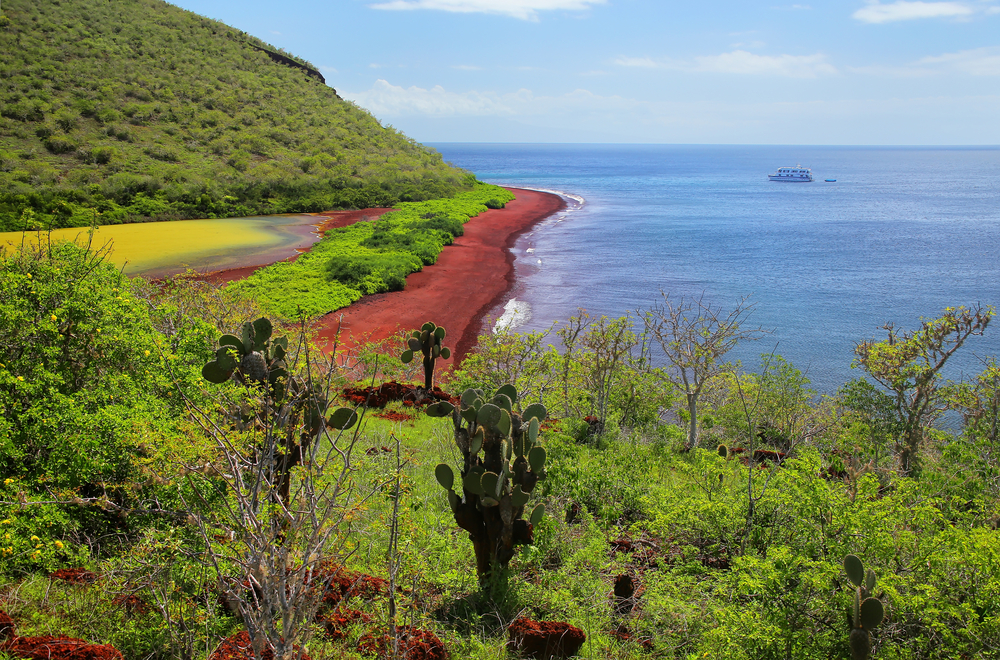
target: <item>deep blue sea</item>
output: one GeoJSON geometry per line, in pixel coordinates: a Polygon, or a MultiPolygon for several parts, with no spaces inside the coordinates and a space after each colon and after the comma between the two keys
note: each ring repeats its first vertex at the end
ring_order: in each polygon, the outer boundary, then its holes
{"type": "MultiPolygon", "coordinates": [[[[861,372],[851,369],[854,346],[860,339],[886,336],[880,327],[891,320],[899,328],[916,328],[921,317],[935,317],[947,306],[1000,303],[1000,148],[477,144],[435,143],[445,159],[492,183],[556,191],[579,199],[567,211],[545,221],[520,240],[515,251],[518,283],[512,295],[529,310],[518,330],[544,329],[584,308],[592,315],[618,316],[654,305],[663,290],[673,298],[704,295],[713,305],[729,307],[746,294],[757,304],[751,321],[774,331],[761,341],[741,345],[732,353],[749,371],[759,368],[761,354],[774,350],[807,374],[818,393],[830,393],[861,372]],[[769,183],[767,174],[784,165],[811,167],[815,183],[769,183]]],[[[984,337],[971,338],[946,373],[951,379],[978,372],[978,358],[1000,354],[1000,318],[984,337]]]]}

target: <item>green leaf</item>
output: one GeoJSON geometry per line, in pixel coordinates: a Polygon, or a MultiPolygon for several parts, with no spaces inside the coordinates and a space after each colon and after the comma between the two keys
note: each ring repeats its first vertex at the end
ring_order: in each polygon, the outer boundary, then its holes
{"type": "Polygon", "coordinates": [[[412,360],[414,355],[412,350],[406,350],[401,354],[400,358],[403,363],[406,364],[410,363],[412,360]]]}
{"type": "Polygon", "coordinates": [[[338,408],[329,418],[328,426],[335,429],[342,430],[347,430],[354,426],[358,418],[357,414],[354,410],[347,408],[338,408]]]}
{"type": "Polygon", "coordinates": [[[457,494],[452,490],[448,490],[448,498],[449,504],[453,512],[457,514],[460,503],[460,500],[457,494]]]}
{"type": "Polygon", "coordinates": [[[418,338],[411,338],[407,341],[407,345],[410,350],[414,352],[420,351],[422,348],[421,344],[418,338]]]}
{"type": "Polygon", "coordinates": [[[523,507],[528,501],[531,495],[522,491],[519,484],[514,487],[512,495],[512,504],[516,507],[523,507]]]}
{"type": "Polygon", "coordinates": [[[433,331],[436,337],[439,342],[444,340],[446,333],[445,328],[439,326],[433,331]]]}
{"type": "Polygon", "coordinates": [[[449,359],[451,355],[451,350],[447,347],[442,347],[441,350],[440,354],[441,358],[445,359],[449,359]]]}
{"type": "Polygon", "coordinates": [[[435,476],[440,485],[447,490],[451,491],[454,484],[454,472],[448,464],[441,463],[436,466],[435,471],[435,476]]]}
{"type": "Polygon", "coordinates": [[[543,504],[538,504],[531,512],[529,521],[533,526],[538,524],[541,520],[544,515],[545,508],[543,504]]]}
{"type": "Polygon", "coordinates": [[[540,427],[539,419],[532,417],[530,422],[528,426],[528,435],[529,446],[534,445],[537,439],[540,427]]]}

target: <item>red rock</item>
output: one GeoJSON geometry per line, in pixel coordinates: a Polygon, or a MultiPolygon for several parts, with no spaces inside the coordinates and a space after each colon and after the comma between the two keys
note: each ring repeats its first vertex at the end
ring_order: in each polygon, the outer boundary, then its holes
{"type": "Polygon", "coordinates": [[[46,636],[42,637],[14,637],[0,644],[0,651],[16,657],[34,660],[123,660],[122,653],[112,646],[93,644],[83,640],[61,636],[46,636]]]}
{"type": "Polygon", "coordinates": [[[59,569],[50,574],[50,578],[66,581],[75,584],[88,584],[97,580],[98,576],[94,573],[83,568],[69,568],[67,569],[59,569]]]}
{"type": "Polygon", "coordinates": [[[10,637],[16,637],[16,629],[13,621],[6,611],[0,610],[0,641],[5,640],[10,637]]]}
{"type": "MultiPolygon", "coordinates": [[[[410,626],[396,626],[397,634],[399,641],[399,660],[446,660],[449,656],[442,642],[433,632],[410,626]]],[[[374,655],[380,658],[389,659],[392,653],[392,641],[388,634],[382,634],[370,633],[359,640],[358,651],[365,655],[374,655]]]]}
{"type": "MultiPolygon", "coordinates": [[[[249,634],[243,631],[222,641],[210,655],[208,660],[254,660],[254,654],[249,634]]],[[[261,655],[261,660],[274,660],[274,650],[266,646],[261,655]]],[[[310,660],[308,654],[302,653],[301,660],[310,660]]]]}
{"type": "Polygon", "coordinates": [[[567,658],[577,654],[587,638],[582,630],[566,622],[539,622],[524,618],[513,621],[508,630],[509,638],[508,647],[522,655],[543,660],[554,658],[567,658]]]}

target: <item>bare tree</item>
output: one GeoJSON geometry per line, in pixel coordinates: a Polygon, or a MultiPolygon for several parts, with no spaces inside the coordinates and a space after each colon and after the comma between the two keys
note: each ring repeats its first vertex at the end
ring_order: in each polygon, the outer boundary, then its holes
{"type": "Polygon", "coordinates": [[[329,395],[334,388],[336,365],[332,358],[321,360],[310,354],[304,323],[299,334],[299,345],[279,362],[269,361],[270,373],[280,375],[270,382],[253,379],[242,365],[233,372],[243,386],[226,385],[226,392],[235,399],[228,404],[209,410],[188,399],[188,412],[215,446],[217,459],[203,465],[184,465],[185,481],[177,490],[202,540],[201,557],[217,576],[217,589],[245,624],[257,659],[269,648],[278,660],[298,659],[308,639],[328,582],[335,576],[330,567],[344,564],[344,542],[352,518],[366,498],[355,489],[355,466],[351,455],[358,436],[345,433],[359,418],[349,409],[328,410],[329,395]]]}
{"type": "Polygon", "coordinates": [[[760,327],[744,328],[743,324],[753,311],[755,304],[748,304],[749,295],[740,298],[732,310],[727,312],[720,307],[714,308],[704,300],[704,295],[686,300],[682,297],[675,304],[666,292],[661,292],[663,302],[654,306],[644,317],[647,329],[660,345],[669,364],[670,381],[686,396],[689,423],[687,449],[695,447],[698,441],[697,413],[699,398],[707,382],[724,371],[723,357],[741,340],[755,340],[767,332],[760,327]]]}

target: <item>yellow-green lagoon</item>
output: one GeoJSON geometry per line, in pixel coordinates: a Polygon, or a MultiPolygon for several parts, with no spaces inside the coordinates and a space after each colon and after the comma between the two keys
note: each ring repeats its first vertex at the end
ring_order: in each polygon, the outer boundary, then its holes
{"type": "MultiPolygon", "coordinates": [[[[264,265],[293,256],[318,240],[317,227],[325,218],[321,216],[300,214],[217,219],[190,220],[101,226],[95,229],[91,246],[98,248],[110,243],[110,261],[123,268],[126,274],[151,277],[164,277],[191,269],[204,273],[232,268],[264,265]]],[[[24,243],[31,244],[41,241],[69,240],[84,244],[89,240],[90,228],[71,228],[42,232],[0,232],[0,249],[9,250],[24,243]]]]}

